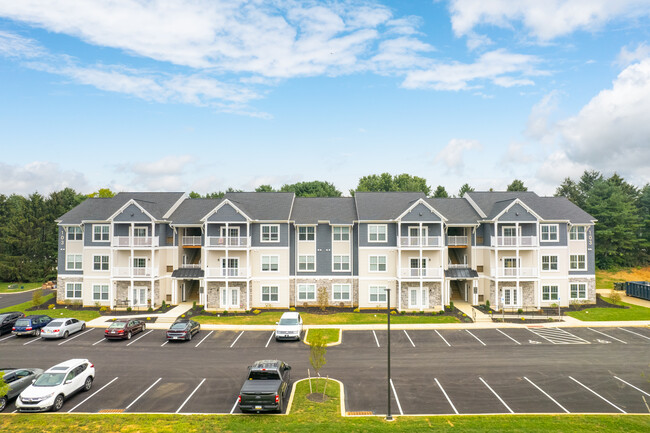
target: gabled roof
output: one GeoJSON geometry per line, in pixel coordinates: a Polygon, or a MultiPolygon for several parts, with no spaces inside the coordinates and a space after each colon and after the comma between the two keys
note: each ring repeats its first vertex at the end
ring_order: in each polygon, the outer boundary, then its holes
{"type": "Polygon", "coordinates": [[[320,221],[328,221],[332,224],[347,224],[351,225],[357,218],[354,200],[352,197],[324,197],[320,198],[316,197],[311,198],[301,197],[296,197],[294,201],[293,208],[291,215],[291,220],[298,224],[316,224],[320,221]]]}
{"type": "Polygon", "coordinates": [[[207,199],[198,198],[194,199],[185,199],[172,214],[170,219],[174,225],[198,225],[202,224],[201,219],[204,217],[223,201],[223,199],[207,199]]]}
{"type": "Polygon", "coordinates": [[[420,192],[355,192],[355,197],[358,219],[362,221],[393,221],[398,217],[414,203],[420,199],[426,199],[425,194],[420,192]]]}
{"type": "Polygon", "coordinates": [[[481,218],[468,201],[462,198],[429,198],[426,201],[439,212],[444,215],[447,220],[447,224],[452,225],[477,225],[481,218]]]}
{"type": "Polygon", "coordinates": [[[228,199],[252,219],[262,221],[288,221],[290,217],[291,209],[294,198],[294,193],[286,192],[227,192],[224,197],[228,199]]]}
{"type": "Polygon", "coordinates": [[[470,192],[466,193],[483,212],[486,216],[486,219],[490,220],[500,213],[511,204],[511,202],[518,198],[526,203],[525,198],[538,197],[534,192],[526,191],[485,191],[481,192],[470,192]]]}

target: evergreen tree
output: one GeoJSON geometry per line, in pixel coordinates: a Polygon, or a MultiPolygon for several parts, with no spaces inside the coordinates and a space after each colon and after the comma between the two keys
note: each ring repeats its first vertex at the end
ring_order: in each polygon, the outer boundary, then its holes
{"type": "Polygon", "coordinates": [[[417,176],[413,176],[405,173],[393,176],[388,173],[383,173],[379,175],[374,174],[365,176],[359,179],[358,185],[355,190],[351,190],[349,194],[354,195],[354,191],[365,192],[381,192],[398,191],[421,192],[428,196],[432,190],[427,184],[426,179],[417,176]]]}
{"type": "Polygon", "coordinates": [[[433,195],[434,198],[448,198],[449,196],[444,186],[440,185],[438,185],[433,195]]]}
{"type": "Polygon", "coordinates": [[[468,192],[473,192],[475,191],[473,187],[471,187],[468,183],[464,183],[459,190],[458,197],[463,197],[464,194],[468,192]]]}
{"type": "Polygon", "coordinates": [[[300,182],[293,184],[285,184],[280,188],[280,192],[293,192],[299,197],[340,197],[341,193],[334,185],[328,182],[314,180],[310,182],[300,182]]]}
{"type": "Polygon", "coordinates": [[[255,190],[255,192],[275,192],[271,185],[259,185],[255,190]]]}
{"type": "Polygon", "coordinates": [[[525,191],[529,190],[527,188],[522,181],[518,179],[514,179],[512,183],[507,187],[507,191],[525,191]]]}
{"type": "Polygon", "coordinates": [[[566,177],[561,185],[556,189],[555,196],[558,197],[565,197],[575,204],[583,202],[580,191],[577,184],[573,180],[568,177],[566,177]]]}

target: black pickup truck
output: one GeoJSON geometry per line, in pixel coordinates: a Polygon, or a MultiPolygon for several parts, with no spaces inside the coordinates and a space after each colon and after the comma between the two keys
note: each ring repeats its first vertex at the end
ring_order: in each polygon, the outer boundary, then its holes
{"type": "Polygon", "coordinates": [[[291,367],[280,360],[263,360],[255,362],[249,369],[249,372],[246,380],[241,389],[238,401],[241,412],[257,412],[276,411],[282,413],[284,408],[284,400],[290,388],[290,373],[291,367]]]}

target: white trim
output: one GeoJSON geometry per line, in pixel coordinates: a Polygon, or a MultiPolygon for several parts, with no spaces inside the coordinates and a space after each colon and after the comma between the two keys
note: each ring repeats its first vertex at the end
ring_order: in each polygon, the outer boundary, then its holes
{"type": "Polygon", "coordinates": [[[384,243],[388,242],[388,232],[387,228],[388,224],[367,224],[367,231],[368,243],[384,243]],[[377,227],[377,233],[376,231],[377,239],[378,240],[371,240],[370,238],[371,232],[370,228],[372,227],[377,227]],[[383,227],[384,231],[384,240],[379,240],[380,231],[379,230],[380,227],[383,227]]]}
{"type": "Polygon", "coordinates": [[[111,240],[111,224],[105,223],[101,223],[103,224],[92,224],[91,226],[92,238],[92,242],[110,242],[111,240]],[[96,240],[95,237],[95,228],[97,227],[102,227],[102,229],[100,232],[101,237],[103,238],[104,233],[103,232],[103,227],[108,227],[108,239],[104,240],[105,239],[96,240]]]}
{"type": "Polygon", "coordinates": [[[183,202],[185,199],[189,198],[189,194],[184,192],[181,196],[170,208],[163,216],[163,219],[168,219],[183,202]]]}
{"type": "MultiPolygon", "coordinates": [[[[347,302],[352,301],[352,293],[351,284],[347,283],[335,283],[337,284],[332,284],[332,299],[331,297],[332,302],[347,302]],[[335,296],[336,292],[335,290],[335,286],[343,287],[346,286],[347,288],[346,293],[347,291],[347,299],[336,299],[335,296]]],[[[345,292],[339,291],[341,295],[345,292]]]]}
{"type": "Polygon", "coordinates": [[[261,286],[260,287],[260,302],[265,303],[272,303],[270,304],[279,303],[280,301],[280,290],[279,286],[275,285],[263,285],[261,286]],[[269,289],[269,300],[264,300],[264,291],[265,287],[269,289]],[[271,297],[273,294],[271,290],[274,288],[276,289],[276,293],[275,294],[277,298],[276,300],[271,300],[271,297]]]}
{"type": "Polygon", "coordinates": [[[316,226],[312,225],[299,225],[301,226],[296,226],[297,236],[298,243],[299,242],[316,242],[316,226]],[[301,233],[301,229],[305,229],[305,239],[300,239],[301,233]],[[309,239],[309,235],[312,235],[313,239],[309,239]],[[311,233],[310,234],[309,229],[311,229],[311,233]]]}
{"type": "Polygon", "coordinates": [[[96,255],[92,255],[92,270],[95,272],[110,272],[111,268],[110,263],[110,254],[106,254],[102,255],[98,254],[96,255]],[[100,269],[95,269],[95,259],[96,257],[100,257],[100,263],[99,261],[100,267],[100,269]],[[103,262],[102,258],[104,257],[108,258],[107,259],[106,264],[107,265],[107,269],[102,269],[103,262]]]}
{"type": "Polygon", "coordinates": [[[572,242],[582,242],[587,240],[587,235],[588,229],[586,225],[571,225],[569,226],[568,235],[568,240],[572,242]],[[576,230],[576,239],[571,239],[572,233],[574,229],[579,229],[580,228],[584,229],[583,230],[582,235],[583,235],[583,239],[579,239],[578,236],[580,233],[576,230]]]}
{"type": "Polygon", "coordinates": [[[402,220],[404,216],[413,210],[417,205],[422,204],[430,210],[431,212],[436,214],[440,219],[440,221],[436,221],[432,220],[426,222],[430,222],[437,223],[441,221],[446,223],[447,219],[432,206],[422,198],[420,198],[415,202],[400,215],[395,220],[402,220]]]}
{"type": "MultiPolygon", "coordinates": [[[[337,225],[332,225],[332,242],[349,242],[350,240],[352,229],[351,231],[351,226],[337,225]],[[343,229],[343,228],[347,229],[347,234],[348,238],[347,240],[341,239],[338,240],[333,237],[335,236],[334,229],[336,228],[343,229]]],[[[342,237],[343,233],[342,232],[338,234],[342,237]]]]}
{"type": "Polygon", "coordinates": [[[281,256],[277,255],[261,255],[260,258],[260,272],[265,273],[274,273],[279,272],[280,267],[279,266],[279,261],[280,263],[279,257],[281,256]],[[264,258],[268,258],[269,260],[268,264],[269,268],[268,270],[264,270],[264,258]],[[276,265],[277,269],[275,270],[272,269],[273,262],[272,258],[276,258],[276,265]]]}
{"type": "Polygon", "coordinates": [[[92,301],[95,302],[110,301],[110,284],[93,284],[92,287],[92,301]],[[95,288],[99,288],[99,299],[95,299],[95,288]],[[102,299],[103,290],[104,286],[106,289],[106,299],[102,299]]]}
{"type": "MultiPolygon", "coordinates": [[[[508,211],[516,204],[518,204],[522,206],[529,213],[535,217],[538,221],[543,219],[528,206],[518,198],[515,198],[513,202],[511,203],[492,219],[493,221],[497,221],[504,214],[508,211]]],[[[522,220],[523,223],[534,223],[531,221],[523,222],[522,220]]]]}
{"type": "Polygon", "coordinates": [[[333,253],[332,258],[332,272],[350,272],[351,270],[350,262],[351,260],[350,254],[338,254],[334,255],[333,253]],[[341,260],[339,264],[341,265],[341,269],[335,269],[336,259],[336,257],[347,257],[347,265],[348,269],[343,269],[343,265],[346,264],[341,260]]]}
{"type": "Polygon", "coordinates": [[[387,301],[387,286],[383,285],[369,285],[368,288],[368,303],[377,304],[385,304],[387,301]],[[373,294],[373,289],[375,290],[379,289],[383,289],[384,290],[383,294],[377,291],[374,295],[378,298],[374,301],[370,298],[373,294]],[[379,299],[383,296],[384,299],[379,299]]]}
{"type": "Polygon", "coordinates": [[[572,300],[587,300],[588,298],[588,291],[587,284],[582,282],[571,283],[570,281],[569,286],[569,299],[572,300]],[[572,297],[572,286],[576,285],[576,297],[572,297]],[[584,288],[584,297],[580,297],[581,286],[585,287],[584,288]]]}
{"type": "MultiPolygon", "coordinates": [[[[108,218],[108,222],[113,222],[114,218],[121,213],[132,204],[136,206],[145,214],[150,218],[152,222],[155,222],[156,220],[152,215],[139,204],[137,202],[135,199],[131,199],[124,204],[124,205],[108,218]]],[[[124,223],[132,223],[130,222],[122,221],[118,221],[117,224],[124,223]]],[[[148,222],[139,221],[139,223],[143,223],[148,224],[148,222]]]]}
{"type": "Polygon", "coordinates": [[[481,218],[485,219],[487,216],[483,211],[473,200],[470,196],[471,192],[467,192],[460,198],[463,198],[468,201],[473,208],[474,208],[481,218]]]}
{"type": "Polygon", "coordinates": [[[65,287],[65,292],[64,297],[65,299],[78,300],[82,300],[83,298],[83,283],[81,282],[66,282],[65,287]],[[75,297],[76,293],[76,287],[73,287],[72,292],[73,290],[73,295],[72,297],[68,296],[68,286],[71,286],[69,285],[74,285],[72,286],[79,285],[80,287],[80,295],[75,297]]]}
{"type": "Polygon", "coordinates": [[[388,263],[387,256],[385,255],[369,255],[368,258],[368,272],[379,273],[386,273],[388,269],[388,263]],[[371,258],[373,258],[374,257],[378,258],[377,259],[377,269],[372,271],[371,266],[372,266],[371,262],[371,258]],[[379,258],[381,257],[385,258],[384,259],[384,270],[380,270],[380,263],[381,265],[379,258]]]}
{"type": "Polygon", "coordinates": [[[559,230],[559,224],[540,223],[540,229],[539,227],[540,233],[540,242],[558,242],[560,241],[559,230]],[[548,236],[549,234],[549,239],[545,240],[543,238],[544,233],[543,232],[543,228],[545,227],[549,227],[548,236]],[[555,227],[555,235],[556,239],[550,239],[552,233],[550,229],[550,227],[555,227]]]}
{"type": "Polygon", "coordinates": [[[304,255],[298,255],[298,267],[297,272],[316,272],[316,255],[314,254],[306,254],[304,255]],[[305,261],[305,269],[300,269],[301,262],[301,258],[309,258],[310,256],[314,260],[310,263],[309,259],[305,261]],[[313,264],[313,268],[309,270],[309,264],[313,264]]]}
{"type": "Polygon", "coordinates": [[[276,243],[280,242],[280,224],[260,224],[260,243],[276,243]],[[277,227],[277,239],[273,241],[272,236],[271,227],[277,227]],[[269,227],[269,240],[265,240],[263,239],[264,235],[264,229],[265,227],[269,227]]]}
{"type": "Polygon", "coordinates": [[[66,261],[65,270],[68,271],[83,271],[83,253],[79,254],[66,254],[66,261]],[[68,267],[69,261],[69,257],[71,256],[74,257],[73,261],[74,265],[73,269],[68,267]],[[77,257],[81,259],[78,261],[76,260],[77,257]],[[79,267],[77,269],[77,263],[79,263],[79,267]]]}
{"type": "Polygon", "coordinates": [[[543,272],[558,272],[559,270],[559,257],[556,253],[556,255],[540,255],[540,271],[543,272]],[[549,257],[549,269],[544,269],[544,259],[545,257],[549,257]],[[551,258],[555,257],[555,261],[556,269],[552,269],[552,262],[551,258]]]}
{"type": "Polygon", "coordinates": [[[316,284],[312,283],[297,283],[296,286],[296,302],[308,302],[316,300],[316,284]],[[308,297],[304,299],[300,299],[301,287],[303,287],[308,290],[303,291],[307,296],[313,292],[313,300],[308,297]]]}
{"type": "Polygon", "coordinates": [[[587,270],[587,255],[585,254],[569,254],[569,271],[580,271],[587,270]],[[576,266],[574,269],[572,266],[572,261],[573,263],[572,257],[576,257],[576,266]],[[583,267],[579,267],[580,262],[579,258],[583,256],[583,267]]]}
{"type": "MultiPolygon", "coordinates": [[[[247,222],[251,222],[253,220],[240,209],[231,201],[226,198],[214,208],[207,214],[199,220],[203,223],[219,223],[217,222],[211,222],[207,220],[221,208],[227,204],[231,206],[234,210],[245,218],[247,222]]],[[[239,223],[245,223],[240,221],[239,223]]]]}
{"type": "Polygon", "coordinates": [[[559,292],[559,286],[556,284],[547,284],[541,286],[541,301],[544,302],[559,302],[560,297],[559,292]],[[545,288],[548,288],[548,295],[549,299],[544,299],[544,294],[545,288]],[[553,292],[552,290],[553,286],[555,289],[555,299],[552,299],[553,292]]]}

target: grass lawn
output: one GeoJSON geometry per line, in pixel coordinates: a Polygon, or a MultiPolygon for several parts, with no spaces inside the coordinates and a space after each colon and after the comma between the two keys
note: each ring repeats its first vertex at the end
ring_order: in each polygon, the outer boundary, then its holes
{"type": "Polygon", "coordinates": [[[309,344],[310,339],[312,341],[319,336],[323,338],[326,344],[339,342],[340,329],[329,329],[331,328],[323,329],[319,329],[309,329],[307,333],[307,337],[306,342],[309,344]]]}
{"type": "MultiPolygon", "coordinates": [[[[24,303],[5,308],[0,310],[0,313],[12,311],[19,311],[25,313],[25,315],[44,314],[53,318],[60,317],[71,317],[86,321],[91,320],[100,316],[99,312],[95,311],[83,311],[67,310],[62,306],[57,306],[57,308],[52,310],[46,309],[42,310],[26,311],[27,309],[33,307],[33,301],[29,301],[24,303]]],[[[54,293],[49,295],[42,297],[42,301],[45,302],[54,297],[54,293]]]]}
{"type": "MultiPolygon", "coordinates": [[[[590,415],[532,416],[525,415],[493,416],[457,416],[397,417],[395,422],[386,422],[380,417],[340,417],[339,384],[330,380],[325,393],[330,399],[324,403],[315,403],[304,398],[309,392],[309,382],[303,381],[297,385],[291,412],[288,416],[267,415],[225,416],[141,415],[94,415],[14,414],[0,415],[0,432],[70,432],[87,431],[143,433],[152,432],[264,432],[271,431],[294,432],[337,432],[345,431],[366,432],[435,431],[448,432],[533,432],[546,433],[552,431],[596,433],[605,432],[646,432],[650,430],[650,416],[590,415]]],[[[322,392],[323,380],[312,380],[313,391],[322,392]]]]}
{"type": "MultiPolygon", "coordinates": [[[[591,308],[579,311],[567,312],[566,314],[574,318],[585,321],[621,321],[644,320],[650,320],[650,308],[635,305],[621,302],[622,305],[629,307],[629,309],[603,308],[591,308]]],[[[605,297],[601,297],[606,301],[611,302],[611,300],[605,297]]]]}
{"type": "Polygon", "coordinates": [[[38,282],[30,283],[16,283],[2,282],[0,285],[0,293],[18,293],[27,290],[38,288],[42,287],[42,283],[38,282]],[[11,290],[7,287],[11,285],[18,285],[19,289],[11,290]],[[21,286],[24,289],[20,289],[21,286]]]}
{"type": "MultiPolygon", "coordinates": [[[[364,313],[348,313],[322,314],[302,313],[303,322],[310,325],[363,324],[381,324],[386,323],[386,314],[364,313]]],[[[271,325],[275,325],[279,320],[283,312],[263,312],[257,315],[238,316],[222,315],[221,317],[209,316],[193,316],[192,318],[198,322],[204,324],[271,325]]],[[[391,324],[430,323],[457,323],[460,321],[456,317],[427,314],[417,315],[412,316],[396,314],[391,316],[391,324]]]]}

